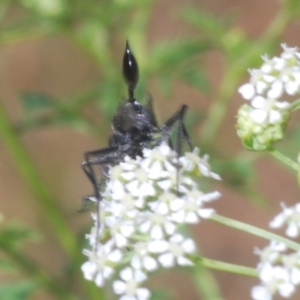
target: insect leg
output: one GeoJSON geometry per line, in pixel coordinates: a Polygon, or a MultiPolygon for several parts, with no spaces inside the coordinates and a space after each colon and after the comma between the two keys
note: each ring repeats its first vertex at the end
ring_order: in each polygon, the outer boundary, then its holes
{"type": "Polygon", "coordinates": [[[112,164],[119,163],[120,159],[119,151],[117,147],[113,147],[109,148],[92,151],[86,152],[84,156],[86,160],[82,164],[82,168],[88,178],[92,184],[94,188],[94,194],[98,201],[100,201],[101,197],[99,189],[99,186],[97,182],[97,177],[95,173],[94,166],[99,166],[103,176],[106,177],[108,176],[107,171],[107,166],[112,164]]]}
{"type": "Polygon", "coordinates": [[[182,148],[182,140],[183,138],[188,145],[191,151],[193,148],[188,134],[183,121],[184,121],[184,116],[187,109],[187,105],[182,105],[181,107],[161,128],[163,141],[168,141],[169,145],[171,145],[172,144],[171,139],[171,135],[176,125],[178,126],[177,129],[175,145],[175,149],[177,154],[177,159],[176,186],[176,190],[178,196],[179,194],[179,171],[180,167],[179,158],[181,156],[182,148]]]}
{"type": "Polygon", "coordinates": [[[184,120],[184,116],[187,109],[187,105],[182,105],[180,109],[163,125],[161,129],[162,133],[162,141],[166,141],[170,140],[170,137],[173,131],[174,127],[178,124],[178,129],[177,133],[175,150],[179,155],[180,156],[182,149],[182,138],[186,141],[191,151],[193,147],[183,121],[184,120]]]}
{"type": "MultiPolygon", "coordinates": [[[[95,166],[99,166],[101,170],[103,176],[107,178],[108,177],[107,170],[107,166],[120,162],[120,151],[115,147],[110,148],[103,149],[92,151],[86,152],[84,156],[86,160],[82,164],[82,168],[88,178],[91,182],[93,186],[94,190],[94,194],[96,198],[96,228],[97,232],[96,233],[96,242],[99,238],[100,232],[100,202],[102,198],[100,192],[100,188],[97,182],[97,177],[94,168],[95,166]]],[[[85,210],[87,202],[91,200],[91,196],[86,196],[83,200],[83,205],[79,212],[85,210]]],[[[95,251],[97,248],[97,242],[95,245],[95,251]]]]}
{"type": "Polygon", "coordinates": [[[158,124],[154,113],[153,104],[153,99],[151,95],[149,94],[147,94],[147,98],[146,107],[147,107],[150,114],[150,120],[153,126],[157,128],[158,126],[158,124]]]}

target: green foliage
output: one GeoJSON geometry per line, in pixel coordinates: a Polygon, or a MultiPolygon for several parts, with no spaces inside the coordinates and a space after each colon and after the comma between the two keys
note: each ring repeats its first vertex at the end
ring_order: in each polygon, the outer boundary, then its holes
{"type": "MultiPolygon", "coordinates": [[[[0,228],[0,253],[4,252],[6,256],[0,260],[0,271],[4,274],[15,277],[15,276],[20,274],[24,269],[20,264],[20,259],[25,262],[28,259],[20,253],[22,253],[22,248],[26,242],[32,241],[36,240],[40,238],[40,234],[36,230],[32,230],[27,228],[23,225],[17,222],[10,222],[5,225],[3,221],[0,228]],[[14,253],[19,253],[16,257],[14,253]]],[[[31,280],[26,280],[14,282],[1,283],[0,288],[0,299],[12,299],[10,300],[27,299],[37,288],[37,282],[33,279],[31,280]]],[[[27,271],[29,269],[26,267],[27,271]]]]}
{"type": "Polygon", "coordinates": [[[218,15],[213,15],[205,11],[197,10],[193,7],[187,7],[183,9],[181,14],[184,20],[191,25],[197,28],[201,33],[205,34],[209,38],[217,43],[222,39],[222,37],[229,29],[230,22],[227,14],[222,16],[218,15]]]}
{"type": "MultiPolygon", "coordinates": [[[[24,247],[28,242],[35,241],[39,236],[35,230],[28,229],[18,223],[10,223],[0,228],[0,250],[6,257],[0,259],[0,268],[5,274],[26,274],[29,280],[4,284],[0,286],[0,299],[10,300],[29,299],[37,287],[48,292],[57,299],[69,300],[74,299],[104,299],[101,290],[88,283],[83,283],[80,267],[82,261],[81,246],[56,200],[56,193],[48,190],[27,151],[20,141],[20,137],[28,132],[52,126],[66,126],[77,131],[84,131],[97,137],[107,133],[110,125],[110,119],[123,96],[128,94],[122,79],[120,69],[120,56],[123,52],[124,41],[128,38],[139,62],[141,78],[136,93],[138,99],[143,99],[150,81],[155,78],[158,86],[164,95],[172,95],[175,85],[182,82],[200,95],[208,98],[209,107],[200,111],[196,109],[190,112],[186,122],[190,130],[195,146],[199,146],[209,153],[217,153],[223,160],[215,162],[216,170],[224,179],[224,184],[238,191],[248,199],[261,203],[265,200],[255,187],[255,170],[252,164],[258,156],[248,156],[243,152],[236,154],[228,154],[218,146],[217,138],[227,116],[235,93],[248,68],[253,67],[261,60],[261,54],[275,52],[277,43],[282,34],[294,19],[298,20],[300,12],[300,0],[281,1],[281,9],[264,31],[255,38],[249,36],[245,30],[235,24],[236,20],[230,13],[213,14],[194,6],[185,7],[183,3],[179,6],[181,20],[192,28],[191,34],[184,37],[157,42],[149,30],[149,24],[152,20],[156,1],[150,0],[84,0],[0,0],[0,46],[15,44],[54,37],[62,38],[70,42],[72,46],[80,51],[93,63],[99,79],[96,83],[83,90],[78,90],[62,99],[42,92],[33,92],[21,93],[19,98],[24,109],[22,117],[12,125],[0,104],[0,137],[16,163],[16,167],[30,190],[54,235],[58,240],[67,258],[68,272],[62,272],[57,279],[49,270],[27,256],[24,247]],[[206,54],[217,53],[223,68],[217,79],[213,78],[204,63],[206,54]],[[149,35],[153,41],[150,46],[147,42],[149,35]],[[89,117],[91,111],[94,118],[89,117]],[[198,129],[201,122],[201,131],[198,129]]],[[[197,289],[207,290],[204,294],[217,294],[212,274],[200,275],[204,284],[197,289]]],[[[292,147],[284,149],[292,156],[296,156],[292,149],[299,149],[299,132],[297,129],[290,138],[292,147]]],[[[167,299],[170,293],[163,291],[155,291],[152,299],[167,299]]]]}
{"type": "Polygon", "coordinates": [[[171,41],[162,43],[154,48],[149,59],[149,67],[145,71],[154,76],[159,76],[159,80],[164,91],[169,91],[172,89],[171,84],[174,80],[180,80],[206,93],[209,91],[209,82],[203,69],[201,62],[204,54],[211,48],[209,44],[206,40],[192,40],[194,39],[184,40],[183,39],[176,41],[171,41]]]}
{"type": "Polygon", "coordinates": [[[170,292],[165,290],[155,290],[151,298],[153,300],[167,300],[172,299],[172,296],[170,292]]]}
{"type": "Polygon", "coordinates": [[[27,280],[25,281],[16,282],[5,284],[1,284],[0,287],[0,299],[11,300],[21,300],[30,299],[30,298],[32,294],[37,288],[37,287],[34,281],[27,280]]]}
{"type": "Polygon", "coordinates": [[[3,227],[1,227],[0,234],[0,245],[8,245],[11,247],[17,247],[21,246],[24,242],[30,240],[39,238],[39,234],[34,230],[29,229],[20,224],[16,222],[10,222],[10,223],[3,227]]]}
{"type": "Polygon", "coordinates": [[[300,13],[300,5],[299,1],[295,0],[288,0],[286,4],[282,6],[286,6],[288,13],[289,15],[290,13],[293,17],[297,18],[298,17],[299,19],[300,13]]]}
{"type": "Polygon", "coordinates": [[[46,110],[54,107],[54,103],[52,98],[47,95],[40,93],[24,93],[20,95],[20,99],[23,103],[23,106],[25,109],[29,114],[36,113],[40,113],[40,111],[46,110]]]}

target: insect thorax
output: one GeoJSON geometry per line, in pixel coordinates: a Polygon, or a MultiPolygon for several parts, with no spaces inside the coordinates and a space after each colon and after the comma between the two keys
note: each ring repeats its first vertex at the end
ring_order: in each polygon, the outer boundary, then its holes
{"type": "Polygon", "coordinates": [[[158,130],[156,126],[152,116],[152,112],[146,107],[142,105],[134,99],[133,99],[121,104],[118,109],[116,114],[112,118],[112,126],[115,136],[116,134],[117,143],[120,144],[131,142],[137,143],[150,141],[152,138],[152,133],[158,130]]]}

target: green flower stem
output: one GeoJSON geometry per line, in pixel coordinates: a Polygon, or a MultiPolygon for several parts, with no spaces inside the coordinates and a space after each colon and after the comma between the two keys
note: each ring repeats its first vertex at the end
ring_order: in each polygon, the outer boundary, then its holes
{"type": "Polygon", "coordinates": [[[204,266],[213,269],[243,275],[255,277],[257,277],[258,273],[257,273],[256,269],[242,266],[223,262],[202,257],[191,255],[187,256],[193,261],[195,265],[200,266],[204,266]]]}
{"type": "Polygon", "coordinates": [[[0,249],[6,253],[14,262],[21,266],[23,270],[33,278],[39,287],[46,287],[54,295],[59,299],[64,300],[79,300],[79,298],[71,293],[68,288],[65,288],[61,280],[57,278],[52,277],[48,272],[41,268],[33,261],[28,257],[25,256],[24,253],[15,247],[11,246],[10,243],[5,242],[0,240],[0,249]]]}
{"type": "Polygon", "coordinates": [[[293,250],[298,251],[300,250],[300,244],[297,243],[285,238],[254,226],[250,225],[222,216],[215,214],[210,219],[216,222],[245,232],[270,240],[275,240],[283,243],[288,247],[293,250]]]}
{"type": "Polygon", "coordinates": [[[299,164],[291,160],[291,159],[284,155],[282,153],[275,149],[272,149],[268,151],[271,154],[277,159],[297,172],[299,172],[299,164]]]}
{"type": "Polygon", "coordinates": [[[300,107],[300,99],[298,99],[294,101],[288,106],[287,110],[288,109],[289,111],[298,110],[300,107]]]}

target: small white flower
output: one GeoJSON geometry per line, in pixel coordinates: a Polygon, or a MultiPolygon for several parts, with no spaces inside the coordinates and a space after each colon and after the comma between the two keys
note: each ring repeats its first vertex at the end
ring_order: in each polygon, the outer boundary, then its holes
{"type": "Polygon", "coordinates": [[[200,218],[207,218],[211,217],[214,213],[214,209],[208,208],[203,208],[204,203],[212,201],[220,197],[220,192],[215,192],[204,194],[200,191],[196,189],[192,189],[186,193],[185,197],[181,199],[175,199],[171,205],[171,206],[175,212],[171,216],[174,221],[180,223],[198,223],[200,220],[200,218]]]}
{"type": "Polygon", "coordinates": [[[167,250],[168,248],[168,242],[165,240],[153,240],[149,242],[147,247],[149,252],[154,253],[154,254],[161,253],[167,250]]]}
{"type": "Polygon", "coordinates": [[[219,175],[211,171],[210,166],[208,162],[209,156],[205,155],[201,158],[199,155],[200,150],[197,148],[193,148],[195,149],[191,152],[186,152],[184,156],[179,159],[182,164],[184,169],[190,172],[192,172],[195,168],[199,168],[198,169],[203,176],[210,177],[219,180],[221,179],[219,175]]]}
{"type": "Polygon", "coordinates": [[[274,80],[270,86],[270,88],[267,93],[267,97],[273,99],[278,99],[282,96],[283,92],[284,86],[282,81],[277,79],[278,80],[274,80]]]}
{"type": "Polygon", "coordinates": [[[158,200],[156,201],[151,202],[148,204],[152,211],[159,214],[164,215],[170,215],[170,214],[172,211],[171,207],[173,202],[177,199],[177,196],[175,194],[168,191],[167,191],[165,192],[164,192],[158,196],[158,200]]]}
{"type": "Polygon", "coordinates": [[[157,259],[155,259],[149,255],[147,243],[143,242],[139,242],[134,245],[134,251],[135,255],[132,257],[131,262],[132,267],[136,269],[141,269],[141,270],[145,269],[147,271],[153,271],[157,269],[158,268],[158,264],[156,260],[157,259]]]}
{"type": "Polygon", "coordinates": [[[149,196],[154,196],[156,192],[155,191],[153,184],[154,183],[150,180],[146,171],[140,168],[137,169],[133,171],[135,172],[128,172],[125,174],[130,181],[125,185],[126,188],[129,193],[134,196],[142,196],[140,197],[149,196]]]}
{"type": "Polygon", "coordinates": [[[265,286],[254,286],[251,291],[251,295],[254,300],[272,300],[272,296],[271,294],[265,286]]]}
{"type": "Polygon", "coordinates": [[[270,223],[270,227],[273,228],[277,228],[282,227],[286,222],[287,226],[286,233],[288,237],[297,237],[299,236],[300,224],[300,203],[297,203],[295,206],[288,208],[283,204],[282,205],[283,211],[274,218],[270,223]]]}
{"type": "Polygon", "coordinates": [[[111,199],[120,200],[125,196],[126,192],[124,184],[124,183],[116,179],[117,180],[111,180],[107,182],[105,191],[102,193],[102,197],[113,198],[111,199]]]}
{"type": "Polygon", "coordinates": [[[287,297],[291,296],[295,289],[294,285],[289,281],[289,275],[288,271],[284,268],[280,266],[273,266],[267,263],[263,265],[263,267],[258,271],[260,272],[259,276],[270,295],[273,295],[278,292],[281,296],[286,297],[287,297]]]}
{"type": "Polygon", "coordinates": [[[119,249],[112,250],[113,245],[114,244],[110,241],[103,245],[98,245],[96,250],[91,251],[84,249],[83,253],[89,257],[89,261],[84,263],[81,268],[84,274],[85,279],[95,281],[96,285],[102,287],[104,284],[106,279],[108,279],[114,272],[113,268],[111,267],[111,263],[115,263],[121,260],[122,254],[119,249]]]}
{"type": "Polygon", "coordinates": [[[259,124],[263,123],[276,124],[282,122],[283,117],[279,109],[281,109],[285,108],[289,106],[289,103],[285,102],[279,102],[274,99],[269,98],[265,98],[261,96],[256,96],[251,102],[254,109],[251,111],[250,116],[255,122],[259,124]]]}
{"type": "Polygon", "coordinates": [[[174,233],[176,226],[171,222],[169,220],[168,216],[160,214],[154,212],[148,214],[146,219],[140,225],[140,230],[144,233],[149,233],[149,236],[153,239],[162,239],[167,234],[169,235],[174,233]]]}
{"type": "Polygon", "coordinates": [[[272,240],[269,245],[262,250],[255,248],[254,253],[260,256],[260,260],[261,262],[259,266],[262,264],[269,263],[273,264],[274,263],[279,259],[283,252],[287,250],[287,246],[284,243],[272,240]]]}
{"type": "Polygon", "coordinates": [[[255,89],[254,85],[250,84],[251,83],[247,83],[243,85],[238,89],[238,92],[242,94],[243,97],[247,100],[249,100],[253,98],[255,94],[255,89]]]}
{"type": "Polygon", "coordinates": [[[146,274],[145,274],[139,270],[134,270],[128,267],[120,271],[120,276],[122,280],[117,280],[113,282],[113,288],[115,293],[119,295],[123,295],[120,299],[142,300],[146,300],[150,298],[150,292],[148,289],[140,287],[140,283],[146,280],[147,278],[146,274]]]}
{"type": "Polygon", "coordinates": [[[183,235],[177,234],[176,234],[171,237],[167,243],[166,247],[165,252],[159,255],[158,259],[160,263],[162,266],[167,268],[169,267],[173,267],[176,263],[179,265],[187,266],[188,265],[193,265],[193,263],[184,255],[189,254],[194,252],[196,248],[194,241],[191,239],[184,239],[183,235]]]}
{"type": "Polygon", "coordinates": [[[127,245],[128,241],[128,238],[133,234],[135,230],[134,223],[131,221],[127,221],[120,219],[113,217],[115,216],[110,216],[105,219],[105,225],[109,227],[110,229],[110,233],[117,247],[121,248],[127,245]]]}
{"type": "Polygon", "coordinates": [[[297,268],[295,267],[291,269],[290,274],[290,279],[292,284],[295,285],[299,285],[300,283],[300,274],[299,263],[298,261],[298,266],[297,268]]]}
{"type": "Polygon", "coordinates": [[[144,158],[141,163],[141,167],[148,173],[148,177],[152,179],[156,180],[167,177],[169,172],[176,172],[175,166],[171,163],[177,156],[176,152],[169,147],[169,146],[164,143],[152,149],[144,149],[143,152],[144,158]]]}

